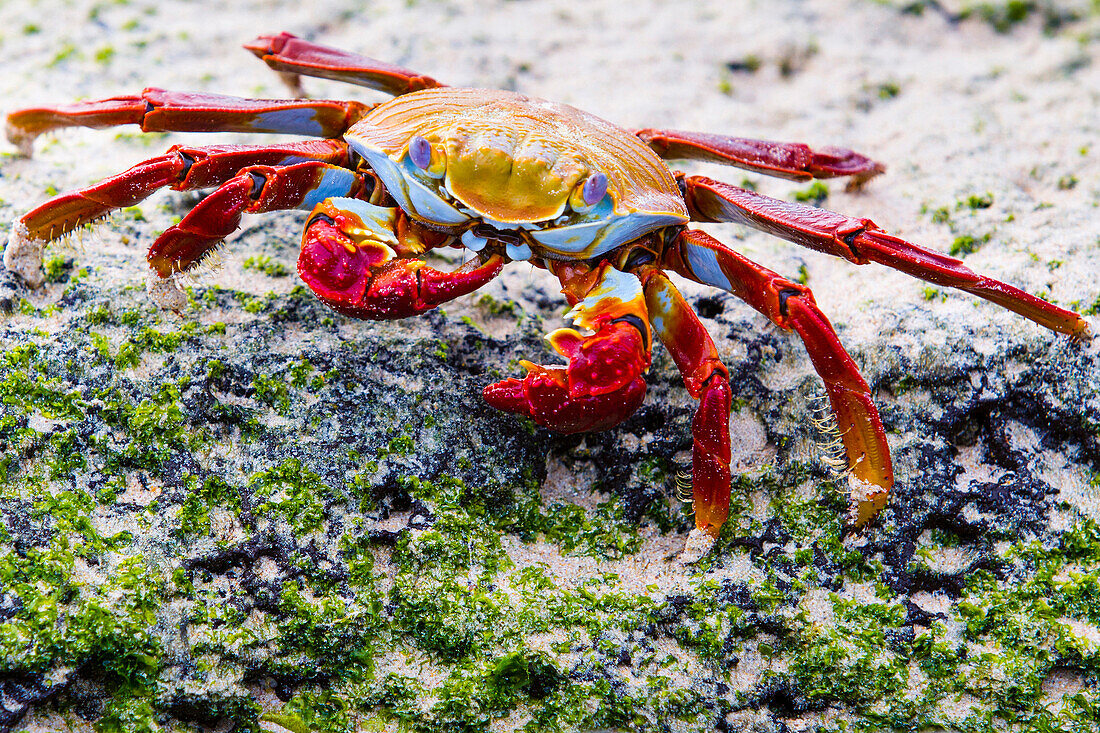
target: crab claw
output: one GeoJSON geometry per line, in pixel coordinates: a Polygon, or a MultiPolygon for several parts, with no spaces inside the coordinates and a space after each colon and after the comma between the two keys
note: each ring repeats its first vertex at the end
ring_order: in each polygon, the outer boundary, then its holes
{"type": "Polygon", "coordinates": [[[630,320],[607,321],[594,335],[585,337],[573,329],[562,328],[549,335],[548,339],[556,351],[569,359],[568,367],[548,367],[525,361],[520,362],[529,372],[524,379],[509,379],[484,387],[483,396],[490,405],[501,410],[525,415],[541,426],[562,433],[569,433],[608,429],[623,421],[639,407],[645,396],[646,386],[641,374],[649,367],[649,353],[642,333],[630,320]]]}
{"type": "Polygon", "coordinates": [[[503,258],[498,254],[454,272],[439,272],[413,256],[436,243],[417,240],[397,221],[398,209],[375,206],[359,199],[329,198],[316,207],[306,227],[298,260],[299,275],[324,303],[338,312],[357,318],[376,320],[397,319],[419,314],[450,300],[478,289],[496,276],[503,266],[503,258]]]}

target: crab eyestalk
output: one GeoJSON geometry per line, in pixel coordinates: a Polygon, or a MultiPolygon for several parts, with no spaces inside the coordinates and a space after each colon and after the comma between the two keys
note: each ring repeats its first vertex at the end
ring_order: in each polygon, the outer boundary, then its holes
{"type": "Polygon", "coordinates": [[[586,213],[592,210],[606,195],[608,187],[608,177],[603,173],[594,173],[586,178],[582,183],[575,188],[570,196],[569,205],[572,210],[578,213],[586,213]]]}
{"type": "Polygon", "coordinates": [[[409,145],[409,158],[415,166],[433,178],[442,178],[446,172],[446,159],[443,151],[421,136],[414,136],[409,145]]]}

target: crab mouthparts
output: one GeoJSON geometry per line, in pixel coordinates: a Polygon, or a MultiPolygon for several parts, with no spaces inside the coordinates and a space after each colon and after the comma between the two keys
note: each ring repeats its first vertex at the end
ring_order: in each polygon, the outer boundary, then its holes
{"type": "Polygon", "coordinates": [[[521,230],[501,230],[481,221],[462,233],[461,240],[464,246],[475,252],[481,252],[491,241],[503,244],[507,257],[512,260],[529,260],[533,254],[531,244],[527,239],[526,233],[521,230]]]}

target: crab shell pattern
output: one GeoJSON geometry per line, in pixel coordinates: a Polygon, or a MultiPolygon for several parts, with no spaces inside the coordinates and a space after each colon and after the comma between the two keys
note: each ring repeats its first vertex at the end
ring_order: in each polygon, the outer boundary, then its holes
{"type": "Polygon", "coordinates": [[[641,139],[604,120],[571,107],[504,91],[444,88],[425,90],[398,97],[372,110],[343,136],[353,150],[363,156],[401,209],[424,224],[447,229],[476,219],[495,229],[523,231],[536,256],[560,260],[590,260],[664,226],[687,223],[689,214],[671,171],[641,139]],[[594,204],[586,204],[580,191],[590,176],[606,176],[606,195],[594,204]],[[409,146],[419,139],[430,144],[430,163],[425,170],[414,164],[409,146]]]}

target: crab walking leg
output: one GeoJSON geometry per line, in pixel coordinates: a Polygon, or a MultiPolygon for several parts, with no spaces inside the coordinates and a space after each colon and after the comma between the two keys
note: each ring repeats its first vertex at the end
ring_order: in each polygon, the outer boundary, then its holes
{"type": "Polygon", "coordinates": [[[164,231],[149,249],[148,258],[150,265],[162,279],[187,271],[207,255],[227,236],[239,228],[243,214],[300,208],[311,209],[324,199],[334,196],[354,196],[369,194],[370,187],[361,176],[345,168],[314,161],[284,166],[252,166],[244,169],[205,198],[177,224],[164,231]]]}
{"type": "Polygon", "coordinates": [[[164,155],[144,161],[121,173],[87,187],[56,196],[18,219],[26,235],[34,239],[53,240],[112,211],[137,204],[158,190],[167,187],[180,191],[194,190],[220,185],[249,165],[278,166],[308,160],[313,160],[345,168],[348,164],[348,148],[342,140],[310,140],[282,145],[224,145],[197,147],[173,146],[164,155]]]}
{"type": "Polygon", "coordinates": [[[684,277],[729,291],[766,316],[781,328],[795,330],[801,338],[817,373],[823,380],[844,444],[850,469],[850,511],[855,526],[863,526],[883,508],[893,484],[892,463],[880,417],[871,397],[870,390],[854,362],[846,352],[825,315],[819,310],[809,289],[787,279],[728,248],[712,237],[698,230],[684,230],[665,253],[663,264],[684,277]]]}
{"type": "Polygon", "coordinates": [[[693,221],[737,222],[762,230],[806,247],[841,257],[856,264],[879,263],[935,284],[957,288],[1000,305],[1048,328],[1080,340],[1089,338],[1089,324],[1078,314],[1056,306],[1005,283],[973,272],[959,260],[919,246],[884,232],[869,219],[859,219],[805,205],[777,200],[741,188],[702,177],[682,177],[682,186],[693,221]]]}
{"type": "Polygon", "coordinates": [[[284,32],[276,35],[260,36],[254,41],[244,46],[275,71],[295,77],[301,75],[323,78],[364,86],[397,96],[422,89],[442,86],[438,81],[410,70],[346,51],[314,44],[284,32]]]}
{"type": "Polygon", "coordinates": [[[886,170],[883,165],[849,149],[831,147],[815,150],[804,144],[778,142],[674,130],[642,129],[634,133],[665,159],[682,159],[701,160],[734,166],[772,176],[800,181],[850,176],[849,188],[855,188],[886,170]]]}
{"type": "Polygon", "coordinates": [[[731,401],[728,370],[722,363],[712,339],[698,317],[665,274],[657,267],[645,266],[635,271],[643,284],[650,322],[654,330],[672,356],[692,397],[700,401],[692,425],[693,447],[692,471],[693,503],[697,528],[716,538],[728,516],[730,492],[730,462],[731,458],[729,424],[731,401]]]}
{"type": "Polygon", "coordinates": [[[40,134],[65,127],[103,128],[127,124],[138,124],[144,132],[161,131],[285,133],[314,137],[338,138],[371,107],[354,101],[251,99],[205,93],[177,92],[147,87],[140,95],[115,97],[101,100],[18,110],[7,115],[6,130],[9,141],[25,155],[30,156],[34,139],[40,134]]]}
{"type": "Polygon", "coordinates": [[[528,372],[524,379],[509,379],[484,387],[483,395],[488,404],[498,409],[527,416],[540,426],[562,433],[605,430],[617,425],[636,411],[644,399],[646,388],[642,375],[649,367],[652,338],[643,292],[637,278],[615,269],[610,262],[605,262],[594,269],[575,265],[551,263],[551,267],[562,281],[564,291],[574,308],[566,315],[579,327],[593,332],[588,337],[571,328],[558,329],[546,337],[554,351],[568,360],[568,366],[544,366],[525,361],[520,363],[528,372]]]}
{"type": "Polygon", "coordinates": [[[339,312],[357,318],[376,320],[399,319],[422,313],[445,302],[477,290],[499,274],[505,261],[499,254],[474,261],[454,272],[440,272],[414,256],[449,241],[450,236],[418,227],[408,219],[400,209],[377,206],[356,198],[332,198],[317,204],[306,225],[298,261],[298,274],[325,304],[339,312]]]}

